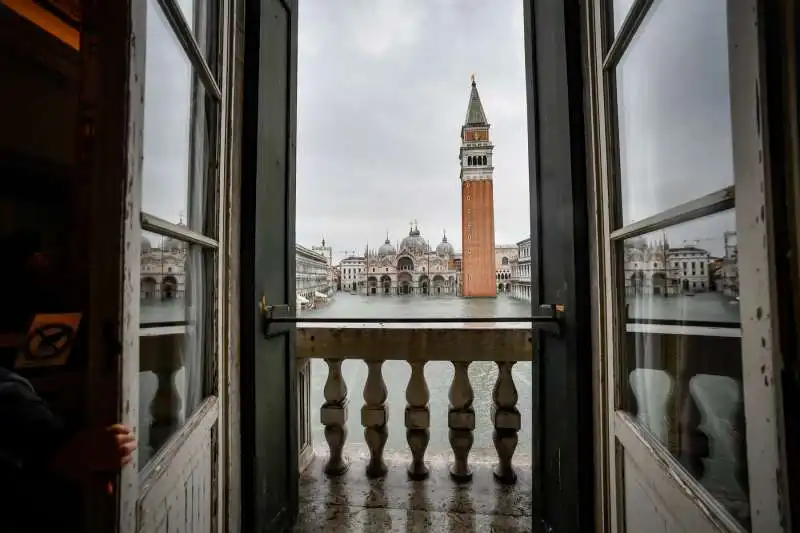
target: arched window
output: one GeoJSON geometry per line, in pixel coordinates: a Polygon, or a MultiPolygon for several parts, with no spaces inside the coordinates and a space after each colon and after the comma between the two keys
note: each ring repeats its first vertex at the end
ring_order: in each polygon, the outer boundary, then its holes
{"type": "Polygon", "coordinates": [[[487,156],[485,155],[483,156],[482,157],[482,165],[486,165],[487,163],[487,156]]]}
{"type": "Polygon", "coordinates": [[[468,166],[472,166],[473,162],[473,158],[472,156],[468,156],[468,163],[467,161],[468,166]]]}

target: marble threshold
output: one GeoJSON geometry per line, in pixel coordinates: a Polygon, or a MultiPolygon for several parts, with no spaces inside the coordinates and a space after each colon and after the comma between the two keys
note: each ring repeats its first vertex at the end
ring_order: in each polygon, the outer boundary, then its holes
{"type": "Polygon", "coordinates": [[[405,471],[411,459],[408,452],[383,454],[389,471],[384,478],[368,479],[365,473],[368,457],[367,449],[349,445],[344,449],[351,465],[349,471],[339,478],[329,478],[322,472],[327,459],[325,449],[315,449],[315,459],[300,477],[300,511],[294,533],[305,533],[460,532],[526,533],[532,531],[532,469],[529,457],[514,457],[518,480],[515,485],[505,486],[495,482],[492,472],[497,456],[469,457],[474,479],[468,484],[457,484],[450,479],[448,469],[450,454],[426,458],[431,473],[426,481],[410,481],[405,471]]]}

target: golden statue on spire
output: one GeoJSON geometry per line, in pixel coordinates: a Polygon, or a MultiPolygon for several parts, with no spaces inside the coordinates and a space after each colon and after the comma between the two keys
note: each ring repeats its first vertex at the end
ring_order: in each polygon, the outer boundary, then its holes
{"type": "Polygon", "coordinates": [[[475,83],[475,73],[472,73],[470,77],[471,77],[471,82],[474,83],[475,83]]]}

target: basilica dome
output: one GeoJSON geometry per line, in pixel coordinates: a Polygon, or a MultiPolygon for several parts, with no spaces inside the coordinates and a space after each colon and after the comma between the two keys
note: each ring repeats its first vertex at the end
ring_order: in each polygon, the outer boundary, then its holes
{"type": "Polygon", "coordinates": [[[395,254],[395,250],[387,236],[386,240],[385,240],[384,244],[379,247],[378,254],[381,257],[383,257],[395,254]]]}
{"type": "Polygon", "coordinates": [[[167,238],[163,244],[163,249],[170,251],[176,251],[184,249],[187,247],[187,242],[183,241],[173,238],[167,238]]]}
{"type": "Polygon", "coordinates": [[[408,251],[414,253],[424,253],[428,251],[428,246],[425,240],[422,236],[416,224],[409,232],[409,235],[402,240],[400,247],[401,251],[408,251]]]}
{"type": "Polygon", "coordinates": [[[146,237],[142,237],[141,242],[141,251],[144,252],[150,251],[152,247],[151,242],[146,237]]]}
{"type": "Polygon", "coordinates": [[[448,242],[446,232],[443,236],[441,243],[436,247],[436,251],[437,255],[441,256],[441,257],[452,256],[456,253],[452,245],[448,242]]]}

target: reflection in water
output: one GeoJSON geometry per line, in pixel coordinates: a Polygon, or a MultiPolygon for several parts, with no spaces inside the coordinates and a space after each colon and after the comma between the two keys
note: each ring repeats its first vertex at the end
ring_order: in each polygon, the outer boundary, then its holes
{"type": "MultiPolygon", "coordinates": [[[[439,317],[514,317],[531,316],[530,304],[501,295],[493,299],[470,299],[454,297],[397,296],[371,297],[337,293],[327,306],[308,313],[308,317],[353,318],[376,318],[417,317],[421,319],[439,317]]],[[[476,425],[470,459],[485,456],[490,460],[496,460],[496,451],[492,439],[493,428],[490,417],[492,402],[492,392],[498,372],[496,362],[480,361],[470,364],[469,374],[474,393],[473,407],[475,411],[476,425]]],[[[447,424],[448,394],[454,371],[451,363],[435,361],[425,364],[425,376],[430,392],[429,406],[431,417],[430,440],[426,453],[426,460],[438,456],[445,458],[451,454],[447,424]]],[[[401,361],[386,361],[383,366],[383,375],[388,389],[387,404],[389,417],[388,434],[385,453],[409,454],[404,425],[405,391],[411,373],[408,363],[401,361]]],[[[342,372],[348,388],[348,396],[350,400],[347,445],[366,449],[359,414],[363,402],[362,394],[367,375],[367,368],[363,361],[347,360],[342,364],[342,372]]],[[[515,459],[520,461],[531,453],[531,362],[520,362],[513,367],[513,374],[519,397],[518,408],[523,418],[515,459]]],[[[311,364],[311,424],[314,447],[325,449],[324,428],[319,421],[319,409],[324,402],[323,390],[327,374],[327,366],[323,360],[313,360],[311,364]]],[[[493,326],[489,323],[478,325],[484,328],[493,326]]]]}

